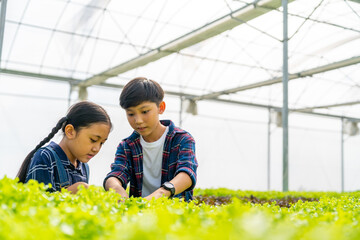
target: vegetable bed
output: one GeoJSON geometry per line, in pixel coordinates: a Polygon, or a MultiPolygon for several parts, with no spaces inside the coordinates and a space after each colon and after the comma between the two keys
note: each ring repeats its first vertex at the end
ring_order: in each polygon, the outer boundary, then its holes
{"type": "Polygon", "coordinates": [[[20,184],[13,180],[6,177],[0,180],[0,239],[360,239],[360,192],[349,193],[303,192],[265,192],[235,191],[227,189],[195,189],[195,201],[187,202],[177,199],[162,198],[157,200],[147,201],[141,198],[131,198],[124,201],[115,192],[106,192],[100,187],[93,186],[88,189],[81,189],[75,196],[65,190],[60,193],[50,193],[46,191],[47,187],[34,181],[27,184],[20,184]]]}

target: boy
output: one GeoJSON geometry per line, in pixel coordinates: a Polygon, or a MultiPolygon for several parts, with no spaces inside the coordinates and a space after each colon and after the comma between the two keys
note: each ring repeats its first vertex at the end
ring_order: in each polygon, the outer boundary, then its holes
{"type": "Polygon", "coordinates": [[[113,189],[123,197],[129,197],[125,189],[130,181],[130,196],[139,197],[143,197],[149,200],[153,198],[156,199],[163,196],[172,197],[183,197],[187,201],[192,199],[193,195],[193,189],[196,183],[196,171],[198,164],[195,155],[195,144],[194,140],[190,134],[183,130],[174,126],[173,122],[169,120],[159,120],[159,115],[165,111],[164,92],[160,85],[155,81],[144,78],[136,78],[127,83],[120,96],[120,106],[126,111],[127,119],[134,131],[132,135],[122,141],[119,145],[116,152],[115,161],[111,166],[111,171],[104,180],[104,187],[106,190],[113,189]]]}

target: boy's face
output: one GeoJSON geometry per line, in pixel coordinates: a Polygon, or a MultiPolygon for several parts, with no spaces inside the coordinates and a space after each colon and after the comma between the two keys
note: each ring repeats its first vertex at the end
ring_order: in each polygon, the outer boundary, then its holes
{"type": "Polygon", "coordinates": [[[153,142],[159,139],[163,135],[164,126],[160,123],[159,118],[159,114],[163,113],[165,109],[165,102],[161,102],[158,107],[155,102],[146,101],[136,106],[127,108],[126,113],[128,121],[132,128],[136,131],[143,137],[145,141],[149,142],[153,142]]]}

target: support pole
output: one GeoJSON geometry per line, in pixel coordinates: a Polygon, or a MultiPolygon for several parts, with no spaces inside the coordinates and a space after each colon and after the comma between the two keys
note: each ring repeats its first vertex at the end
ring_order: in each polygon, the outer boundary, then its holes
{"type": "Polygon", "coordinates": [[[283,139],[283,192],[288,191],[288,179],[289,181],[288,172],[288,160],[289,162],[288,155],[288,18],[287,13],[288,13],[287,9],[288,1],[286,0],[282,0],[283,14],[283,80],[282,78],[283,86],[283,100],[282,117],[283,139]]]}
{"type": "Polygon", "coordinates": [[[88,94],[87,87],[79,87],[79,94],[78,99],[82,101],[85,100],[89,99],[88,98],[88,94]]]}
{"type": "Polygon", "coordinates": [[[341,192],[344,192],[344,118],[341,118],[341,192]]]}
{"type": "Polygon", "coordinates": [[[71,95],[73,91],[73,86],[70,82],[69,86],[70,86],[69,90],[68,101],[68,109],[70,107],[71,103],[71,95]]]}
{"type": "Polygon", "coordinates": [[[181,129],[182,125],[182,119],[183,105],[184,97],[182,96],[180,96],[180,104],[179,119],[179,126],[181,129]]]}
{"type": "Polygon", "coordinates": [[[7,0],[0,0],[0,66],[1,68],[2,54],[3,44],[4,32],[5,28],[6,12],[7,0]]]}
{"type": "Polygon", "coordinates": [[[267,140],[267,189],[269,192],[270,188],[270,155],[271,149],[270,151],[271,145],[271,110],[269,107],[268,112],[268,123],[267,140]]]}

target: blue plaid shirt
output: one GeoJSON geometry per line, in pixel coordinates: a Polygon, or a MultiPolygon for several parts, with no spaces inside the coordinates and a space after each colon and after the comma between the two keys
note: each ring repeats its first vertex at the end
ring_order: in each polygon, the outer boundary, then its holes
{"type": "MultiPolygon", "coordinates": [[[[41,148],[36,152],[31,160],[27,174],[25,182],[29,181],[30,179],[34,179],[45,184],[51,183],[52,187],[49,191],[59,191],[61,190],[59,177],[55,158],[51,152],[45,148],[41,148]]],[[[71,185],[77,182],[84,182],[88,183],[88,178],[86,174],[85,164],[77,160],[77,168],[75,168],[73,164],[72,165],[66,155],[59,145],[52,141],[49,145],[58,155],[64,167],[69,180],[70,184],[71,185]]]]}
{"type": "MultiPolygon", "coordinates": [[[[193,196],[193,189],[196,183],[196,172],[198,164],[195,155],[195,142],[191,135],[182,129],[176,127],[171,120],[161,120],[161,123],[165,126],[169,126],[169,130],[166,136],[164,145],[161,178],[161,184],[174,178],[178,173],[183,172],[187,173],[193,182],[190,188],[179,194],[174,196],[185,198],[186,201],[191,200],[193,196]]],[[[111,171],[104,180],[104,186],[107,179],[111,177],[117,177],[125,190],[127,185],[130,181],[130,196],[139,197],[142,195],[143,165],[143,158],[142,147],[140,143],[140,136],[135,130],[132,135],[122,141],[119,145],[116,152],[115,161],[111,166],[111,171]]]]}

